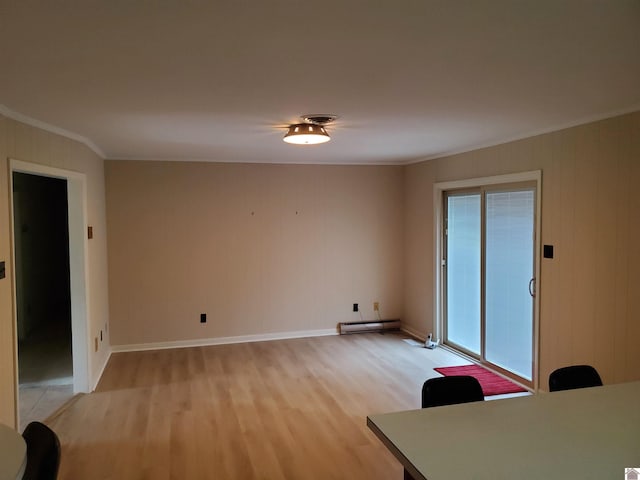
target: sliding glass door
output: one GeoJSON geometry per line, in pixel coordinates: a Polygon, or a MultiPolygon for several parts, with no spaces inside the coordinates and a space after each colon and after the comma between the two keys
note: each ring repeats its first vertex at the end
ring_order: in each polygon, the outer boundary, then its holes
{"type": "Polygon", "coordinates": [[[535,227],[535,187],[527,184],[504,187],[481,188],[474,190],[445,192],[444,236],[445,256],[443,263],[445,278],[445,342],[483,361],[501,368],[526,381],[532,381],[533,359],[533,318],[535,227]]]}
{"type": "Polygon", "coordinates": [[[481,262],[481,194],[465,194],[451,195],[447,197],[447,231],[446,257],[447,327],[447,341],[475,355],[480,355],[481,351],[481,262]]]}

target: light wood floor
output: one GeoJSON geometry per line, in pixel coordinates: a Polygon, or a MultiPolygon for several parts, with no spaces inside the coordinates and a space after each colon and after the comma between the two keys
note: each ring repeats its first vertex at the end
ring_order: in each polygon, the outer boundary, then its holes
{"type": "Polygon", "coordinates": [[[419,408],[421,386],[426,378],[437,376],[432,367],[468,363],[442,349],[430,350],[408,345],[401,335],[374,333],[130,353],[113,354],[96,392],[83,396],[47,423],[59,434],[62,445],[61,479],[243,479],[402,479],[403,469],[366,426],[366,415],[374,413],[419,408]]]}

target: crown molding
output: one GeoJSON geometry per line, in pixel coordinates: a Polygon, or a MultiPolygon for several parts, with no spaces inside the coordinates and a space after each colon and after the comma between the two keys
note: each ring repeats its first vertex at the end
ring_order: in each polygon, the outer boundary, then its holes
{"type": "Polygon", "coordinates": [[[106,159],[105,153],[92,141],[90,139],[78,134],[33,118],[12,110],[0,103],[0,114],[6,117],[21,123],[76,141],[85,145],[103,160],[106,159]]]}
{"type": "Polygon", "coordinates": [[[529,132],[504,139],[494,141],[475,145],[456,150],[442,152],[418,159],[410,161],[404,163],[404,165],[411,165],[431,160],[439,159],[483,149],[505,144],[563,130],[620,116],[640,111],[640,104],[634,104],[634,105],[602,114],[592,115],[576,120],[529,132]]]}

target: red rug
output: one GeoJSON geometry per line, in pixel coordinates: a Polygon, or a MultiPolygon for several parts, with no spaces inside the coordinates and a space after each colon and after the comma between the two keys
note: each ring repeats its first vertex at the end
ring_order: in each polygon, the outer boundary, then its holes
{"type": "Polygon", "coordinates": [[[481,385],[485,396],[489,396],[510,393],[525,392],[525,389],[511,381],[494,373],[479,365],[463,365],[465,366],[445,367],[434,368],[434,370],[445,376],[466,375],[475,377],[481,385]]]}

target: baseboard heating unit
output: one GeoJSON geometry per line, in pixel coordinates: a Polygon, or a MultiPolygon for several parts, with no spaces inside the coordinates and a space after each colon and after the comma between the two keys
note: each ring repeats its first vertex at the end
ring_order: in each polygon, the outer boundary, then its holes
{"type": "Polygon", "coordinates": [[[346,334],[388,331],[400,329],[400,320],[379,320],[377,321],[343,322],[339,324],[339,332],[341,335],[346,334]]]}

